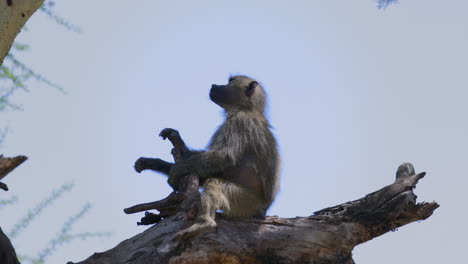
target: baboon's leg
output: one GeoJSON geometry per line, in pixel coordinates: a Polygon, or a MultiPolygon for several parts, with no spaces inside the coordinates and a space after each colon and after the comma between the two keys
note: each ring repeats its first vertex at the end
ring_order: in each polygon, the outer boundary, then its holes
{"type": "Polygon", "coordinates": [[[235,183],[215,178],[208,178],[203,186],[204,190],[201,196],[200,204],[196,223],[186,229],[179,232],[176,236],[176,238],[188,238],[198,234],[212,230],[216,227],[215,214],[217,210],[222,210],[229,218],[247,218],[255,216],[260,208],[262,207],[262,199],[253,191],[235,183]]]}
{"type": "Polygon", "coordinates": [[[216,210],[223,208],[227,208],[229,205],[227,200],[222,191],[224,183],[220,180],[212,178],[206,180],[205,184],[203,186],[204,189],[200,199],[200,204],[196,221],[193,225],[185,229],[180,231],[175,235],[174,240],[182,239],[186,239],[194,236],[198,234],[206,232],[212,230],[216,227],[215,216],[216,210]]]}
{"type": "Polygon", "coordinates": [[[262,198],[253,191],[241,185],[224,180],[215,178],[208,178],[203,186],[204,189],[202,194],[198,216],[199,221],[208,221],[206,222],[214,221],[216,210],[222,210],[227,217],[234,218],[248,218],[257,214],[262,205],[262,198]]]}
{"type": "Polygon", "coordinates": [[[215,220],[215,215],[217,210],[227,210],[229,207],[229,202],[227,198],[223,193],[224,183],[221,179],[210,178],[206,180],[203,186],[203,192],[200,199],[200,203],[197,220],[200,222],[204,222],[209,223],[215,226],[216,224],[215,220]]]}

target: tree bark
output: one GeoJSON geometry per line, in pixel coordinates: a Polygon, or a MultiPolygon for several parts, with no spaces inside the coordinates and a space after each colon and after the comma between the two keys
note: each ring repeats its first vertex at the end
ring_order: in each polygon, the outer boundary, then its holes
{"type": "MultiPolygon", "coordinates": [[[[12,158],[6,158],[2,156],[4,155],[0,155],[0,180],[1,180],[8,174],[17,167],[27,160],[27,156],[19,156],[12,158]]],[[[2,189],[6,191],[8,191],[8,186],[0,181],[0,189],[2,189]]]]}
{"type": "Polygon", "coordinates": [[[43,4],[44,0],[0,0],[0,64],[2,64],[4,58],[7,54],[10,49],[13,42],[17,35],[22,29],[26,22],[39,7],[43,4]]]}
{"type": "Polygon", "coordinates": [[[175,233],[191,224],[191,221],[179,214],[166,218],[144,232],[122,242],[114,248],[102,253],[96,253],[78,264],[101,264],[105,263],[122,264],[178,263],[203,264],[229,263],[234,264],[266,263],[270,264],[279,263],[325,263],[353,264],[352,251],[355,246],[406,224],[428,218],[439,205],[435,202],[427,203],[416,203],[416,195],[412,192],[418,181],[425,176],[425,172],[416,174],[412,165],[406,162],[398,168],[395,182],[360,199],[318,211],[307,217],[286,218],[268,217],[264,220],[231,220],[217,217],[218,230],[196,236],[189,240],[172,240],[175,233]]]}
{"type": "Polygon", "coordinates": [[[20,263],[17,258],[15,251],[10,241],[7,236],[3,233],[2,229],[0,227],[0,263],[5,264],[20,264],[20,263]]]}

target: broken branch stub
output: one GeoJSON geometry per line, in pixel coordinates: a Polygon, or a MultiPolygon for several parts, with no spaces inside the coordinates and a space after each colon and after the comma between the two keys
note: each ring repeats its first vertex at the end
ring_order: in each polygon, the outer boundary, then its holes
{"type": "MultiPolygon", "coordinates": [[[[27,160],[27,156],[18,156],[11,158],[6,158],[2,155],[0,155],[0,180],[2,179],[25,161],[27,160]]],[[[0,189],[2,189],[6,191],[8,191],[8,186],[0,181],[0,189]]]]}

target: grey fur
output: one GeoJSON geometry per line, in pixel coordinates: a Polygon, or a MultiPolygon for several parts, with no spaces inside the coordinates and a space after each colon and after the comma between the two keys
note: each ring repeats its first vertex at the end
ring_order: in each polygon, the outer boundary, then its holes
{"type": "Polygon", "coordinates": [[[279,172],[280,160],[276,141],[271,131],[271,127],[264,113],[266,104],[266,94],[262,86],[252,79],[245,76],[233,76],[227,85],[213,85],[209,95],[212,101],[224,108],[226,119],[211,138],[207,151],[192,152],[191,158],[172,164],[156,159],[140,158],[135,165],[135,170],[152,169],[167,174],[169,165],[169,182],[173,187],[183,175],[194,172],[199,175],[204,190],[198,217],[199,223],[182,232],[181,235],[193,234],[199,230],[205,229],[215,226],[214,218],[216,210],[223,210],[226,215],[233,218],[264,217],[268,209],[274,200],[279,188],[279,172]]]}

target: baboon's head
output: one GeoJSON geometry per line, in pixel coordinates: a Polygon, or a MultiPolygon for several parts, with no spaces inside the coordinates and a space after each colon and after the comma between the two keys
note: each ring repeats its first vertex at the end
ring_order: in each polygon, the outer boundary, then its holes
{"type": "Polygon", "coordinates": [[[258,82],[248,77],[237,75],[229,78],[228,84],[224,85],[217,85],[213,84],[210,93],[210,99],[217,104],[222,107],[227,111],[238,110],[255,111],[264,112],[266,97],[264,90],[258,82]]]}

